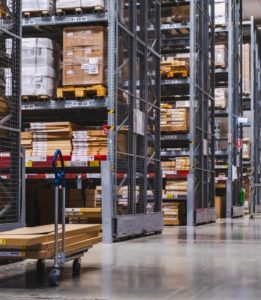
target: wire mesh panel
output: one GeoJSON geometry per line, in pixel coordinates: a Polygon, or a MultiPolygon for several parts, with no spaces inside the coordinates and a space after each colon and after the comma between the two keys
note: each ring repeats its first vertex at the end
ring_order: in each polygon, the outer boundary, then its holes
{"type": "Polygon", "coordinates": [[[215,182],[214,163],[214,111],[215,107],[214,100],[215,75],[214,62],[214,29],[214,1],[210,0],[192,0],[190,6],[190,172],[188,178],[188,194],[187,217],[187,224],[191,225],[207,223],[215,220],[214,200],[215,190],[214,186],[215,182]]]}
{"type": "Polygon", "coordinates": [[[147,232],[158,231],[162,229],[161,203],[160,141],[160,19],[160,1],[153,0],[137,1],[119,0],[121,1],[110,1],[109,5],[109,72],[113,70],[113,74],[109,75],[108,87],[109,91],[109,156],[113,173],[113,209],[115,221],[115,237],[129,236],[147,232]]]}
{"type": "Polygon", "coordinates": [[[227,193],[227,206],[226,213],[227,217],[243,215],[243,209],[239,205],[239,197],[242,184],[242,149],[241,145],[242,137],[242,125],[239,124],[238,117],[242,116],[242,59],[241,61],[242,53],[242,17],[241,12],[242,4],[240,0],[231,0],[228,4],[229,17],[228,52],[228,67],[229,71],[228,78],[228,170],[227,193]]]}
{"type": "Polygon", "coordinates": [[[0,229],[11,227],[20,222],[20,214],[21,210],[20,199],[20,50],[20,44],[21,30],[20,23],[21,5],[20,1],[14,0],[2,0],[0,3],[0,177],[0,229]]]}

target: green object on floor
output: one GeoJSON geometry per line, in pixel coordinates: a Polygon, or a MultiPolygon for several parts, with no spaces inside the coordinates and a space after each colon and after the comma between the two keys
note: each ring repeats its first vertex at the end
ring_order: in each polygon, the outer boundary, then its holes
{"type": "Polygon", "coordinates": [[[245,189],[241,188],[239,198],[239,203],[242,207],[244,205],[245,199],[245,189]]]}

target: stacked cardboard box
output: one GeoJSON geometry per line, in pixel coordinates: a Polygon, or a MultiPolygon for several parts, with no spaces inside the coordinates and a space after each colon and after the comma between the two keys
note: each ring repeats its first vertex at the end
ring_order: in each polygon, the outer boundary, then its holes
{"type": "Polygon", "coordinates": [[[227,1],[223,0],[215,0],[215,25],[218,26],[225,26],[227,23],[227,12],[228,14],[227,5],[227,1]]]}
{"type": "Polygon", "coordinates": [[[43,123],[30,123],[30,129],[33,135],[32,150],[32,156],[39,157],[44,157],[53,155],[56,149],[60,149],[64,155],[71,155],[71,132],[72,130],[70,122],[59,122],[51,123],[53,122],[48,123],[43,122],[43,123]]]}
{"type": "Polygon", "coordinates": [[[90,156],[99,155],[107,155],[107,141],[108,139],[104,132],[104,130],[99,130],[93,129],[95,130],[73,131],[72,134],[73,137],[72,140],[73,149],[72,154],[72,161],[78,161],[83,159],[86,160],[86,157],[90,156]]]}
{"type": "Polygon", "coordinates": [[[22,132],[21,135],[21,146],[25,148],[25,153],[26,157],[31,157],[32,155],[32,132],[22,132]]]}
{"type": "Polygon", "coordinates": [[[45,38],[23,38],[22,43],[22,83],[21,85],[22,89],[21,94],[25,96],[47,96],[52,97],[54,96],[54,92],[56,73],[54,66],[54,46],[53,42],[49,39],[45,38]]]}
{"type": "Polygon", "coordinates": [[[181,108],[175,109],[170,106],[162,105],[161,108],[161,131],[164,132],[172,132],[170,131],[176,132],[183,131],[187,131],[189,130],[188,109],[186,108],[181,108]]]}
{"type": "Polygon", "coordinates": [[[219,45],[215,45],[215,66],[219,68],[223,68],[227,67],[227,50],[225,45],[223,44],[219,45]]]}
{"type": "Polygon", "coordinates": [[[51,12],[53,9],[54,1],[52,0],[22,0],[22,12],[41,12],[46,11],[51,12]]]}
{"type": "Polygon", "coordinates": [[[189,15],[190,11],[189,5],[178,5],[174,7],[169,7],[166,9],[162,9],[162,22],[165,23],[169,24],[174,23],[179,23],[188,22],[190,17],[189,15]]]}
{"type": "Polygon", "coordinates": [[[227,107],[228,94],[227,89],[228,88],[216,88],[215,91],[215,107],[217,108],[221,108],[223,109],[227,107]]]}
{"type": "Polygon", "coordinates": [[[104,0],[56,0],[56,9],[62,9],[81,8],[88,8],[99,7],[104,8],[104,0]]]}
{"type": "Polygon", "coordinates": [[[63,38],[63,85],[86,85],[103,84],[105,79],[104,74],[105,62],[104,64],[105,51],[104,42],[105,40],[104,27],[98,26],[93,27],[73,27],[64,29],[63,38]]]}
{"type": "Polygon", "coordinates": [[[251,90],[250,81],[250,44],[243,44],[243,84],[242,86],[244,95],[245,94],[250,94],[250,88],[251,90]]]}
{"type": "Polygon", "coordinates": [[[175,169],[178,171],[185,171],[189,170],[190,166],[190,158],[188,157],[177,157],[176,160],[176,164],[175,169]]]}
{"type": "Polygon", "coordinates": [[[184,202],[174,202],[170,203],[164,203],[163,206],[162,211],[163,209],[164,223],[166,225],[186,225],[186,203],[184,202]]]}

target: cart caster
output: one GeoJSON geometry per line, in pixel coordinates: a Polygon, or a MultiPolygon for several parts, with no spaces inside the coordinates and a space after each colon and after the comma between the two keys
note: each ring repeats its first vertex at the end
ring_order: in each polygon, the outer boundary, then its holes
{"type": "Polygon", "coordinates": [[[44,274],[45,270],[45,264],[44,260],[40,259],[38,261],[37,259],[36,270],[38,274],[44,274]]]}
{"type": "Polygon", "coordinates": [[[81,263],[80,259],[75,259],[73,263],[73,265],[72,269],[73,275],[79,275],[80,273],[81,267],[81,263]]]}
{"type": "Polygon", "coordinates": [[[50,273],[49,274],[49,278],[48,276],[49,281],[49,285],[52,287],[57,287],[59,284],[60,270],[58,269],[52,269],[50,273]]]}

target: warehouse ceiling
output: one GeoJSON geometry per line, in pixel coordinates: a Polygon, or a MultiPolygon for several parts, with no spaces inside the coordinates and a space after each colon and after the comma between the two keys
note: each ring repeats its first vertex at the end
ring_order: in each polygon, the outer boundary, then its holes
{"type": "Polygon", "coordinates": [[[251,16],[253,16],[257,22],[261,24],[261,0],[243,0],[243,20],[249,20],[251,16]]]}

